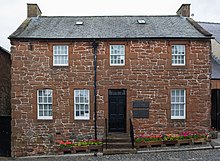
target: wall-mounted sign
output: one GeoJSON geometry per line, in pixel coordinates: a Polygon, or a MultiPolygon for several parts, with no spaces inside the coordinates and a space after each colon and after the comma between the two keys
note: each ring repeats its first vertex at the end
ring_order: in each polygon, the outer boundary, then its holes
{"type": "Polygon", "coordinates": [[[133,101],[133,108],[149,108],[149,102],[145,101],[133,101]]]}
{"type": "Polygon", "coordinates": [[[145,110],[133,110],[133,118],[149,118],[149,110],[147,109],[143,109],[145,110]]]}

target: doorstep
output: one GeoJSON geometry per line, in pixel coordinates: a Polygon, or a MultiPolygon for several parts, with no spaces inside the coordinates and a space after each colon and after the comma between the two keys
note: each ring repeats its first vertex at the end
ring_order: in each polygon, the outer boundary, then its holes
{"type": "Polygon", "coordinates": [[[218,139],[212,139],[210,143],[213,148],[218,149],[220,148],[220,138],[218,136],[218,139]]]}

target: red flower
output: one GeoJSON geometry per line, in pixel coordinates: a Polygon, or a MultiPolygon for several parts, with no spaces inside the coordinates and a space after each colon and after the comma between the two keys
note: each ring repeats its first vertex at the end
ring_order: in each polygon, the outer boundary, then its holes
{"type": "Polygon", "coordinates": [[[66,145],[71,145],[72,143],[70,141],[66,141],[66,145]]]}

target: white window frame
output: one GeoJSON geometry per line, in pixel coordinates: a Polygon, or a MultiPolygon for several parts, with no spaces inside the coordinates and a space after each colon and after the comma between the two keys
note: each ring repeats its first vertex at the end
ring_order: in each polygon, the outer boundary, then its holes
{"type": "Polygon", "coordinates": [[[69,49],[68,45],[54,45],[53,48],[53,66],[68,66],[69,64],[69,49]],[[56,60],[62,61],[61,60],[62,57],[66,57],[67,61],[66,63],[56,63],[56,60]],[[63,52],[62,48],[66,48],[63,52]],[[57,58],[57,59],[55,58],[56,56],[57,58]]]}
{"type": "MultiPolygon", "coordinates": [[[[170,93],[171,101],[171,119],[185,119],[186,117],[186,90],[184,89],[172,89],[170,93]],[[177,116],[176,117],[175,112],[174,110],[174,115],[172,115],[173,105],[179,106],[178,112],[179,110],[179,115],[177,116]],[[176,92],[179,91],[178,100],[176,96],[177,96],[175,92],[175,100],[174,102],[172,98],[173,98],[172,92],[174,91],[176,92]],[[183,111],[184,109],[183,115],[184,116],[180,115],[180,105],[183,105],[183,111]],[[183,94],[183,101],[181,101],[182,94],[181,96],[180,92],[181,94],[181,91],[185,92],[183,94]]],[[[175,108],[177,108],[176,106],[175,108]]]]}
{"type": "Polygon", "coordinates": [[[126,61],[125,56],[125,45],[121,44],[113,44],[115,45],[110,45],[110,60],[109,58],[110,62],[110,66],[124,66],[125,64],[125,59],[126,61]],[[117,47],[121,46],[122,47],[123,45],[123,50],[118,52],[120,53],[118,54],[113,54],[112,47],[115,47],[113,46],[117,47]],[[115,62],[117,63],[112,63],[112,57],[114,56],[119,57],[119,61],[123,60],[123,63],[119,63],[115,62]],[[120,58],[124,57],[123,58],[123,59],[120,58]]]}
{"type": "Polygon", "coordinates": [[[172,66],[185,66],[186,64],[186,45],[172,45],[172,50],[171,48],[172,52],[172,66]],[[183,60],[183,63],[178,63],[178,61],[180,61],[183,60]],[[175,62],[176,60],[177,62],[177,63],[175,62]],[[174,49],[175,48],[177,49],[174,49]],[[175,59],[176,58],[178,59],[175,59]]]}
{"type": "Polygon", "coordinates": [[[75,120],[89,120],[90,118],[90,91],[86,89],[75,89],[74,92],[74,116],[75,120]],[[83,112],[84,111],[84,115],[82,116],[80,116],[80,107],[83,106],[84,106],[83,112]],[[85,97],[82,95],[80,95],[84,97],[78,97],[78,102],[77,100],[77,96],[78,96],[82,93],[83,95],[83,91],[85,95],[85,91],[86,93],[86,97],[85,97]],[[88,113],[85,112],[86,111],[85,107],[87,106],[88,108],[88,113]],[[79,116],[77,116],[77,111],[79,111],[79,116]],[[78,107],[79,110],[77,110],[77,105],[78,107]],[[79,95],[76,94],[79,93],[79,95]],[[87,100],[87,101],[84,100],[88,99],[87,100]]]}
{"type": "MultiPolygon", "coordinates": [[[[38,90],[37,91],[37,119],[48,120],[52,120],[53,118],[53,104],[52,106],[53,102],[53,90],[51,89],[40,89],[38,90]],[[44,107],[46,106],[50,105],[49,106],[51,105],[51,116],[48,115],[44,115],[45,109],[44,107]],[[51,101],[49,101],[49,97],[44,95],[40,96],[40,92],[41,90],[43,94],[43,90],[45,92],[51,92],[51,101]],[[43,106],[43,116],[40,116],[40,106],[43,106]],[[41,96],[41,100],[40,102],[40,98],[41,96]],[[46,98],[46,103],[45,101],[46,98]]],[[[47,112],[49,111],[48,109],[47,112]]]]}

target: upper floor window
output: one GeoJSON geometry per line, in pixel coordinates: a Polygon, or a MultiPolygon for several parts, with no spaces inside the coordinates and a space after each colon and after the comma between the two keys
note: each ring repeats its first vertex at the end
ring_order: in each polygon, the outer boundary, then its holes
{"type": "Polygon", "coordinates": [[[43,90],[38,90],[37,93],[37,107],[38,119],[52,119],[52,90],[50,89],[41,89],[43,90]]]}
{"type": "Polygon", "coordinates": [[[89,90],[82,89],[84,90],[74,90],[74,116],[76,120],[89,120],[90,107],[89,94],[89,90]]]}
{"type": "Polygon", "coordinates": [[[173,89],[175,90],[171,90],[171,119],[185,119],[186,107],[186,93],[184,89],[173,89]]]}
{"type": "Polygon", "coordinates": [[[55,45],[57,46],[53,46],[53,65],[56,66],[68,66],[68,46],[66,45],[55,45]]]}
{"type": "Polygon", "coordinates": [[[186,55],[185,45],[172,45],[172,65],[185,65],[185,53],[186,55]]]}
{"type": "Polygon", "coordinates": [[[110,45],[110,65],[125,65],[125,45],[110,45]]]}

